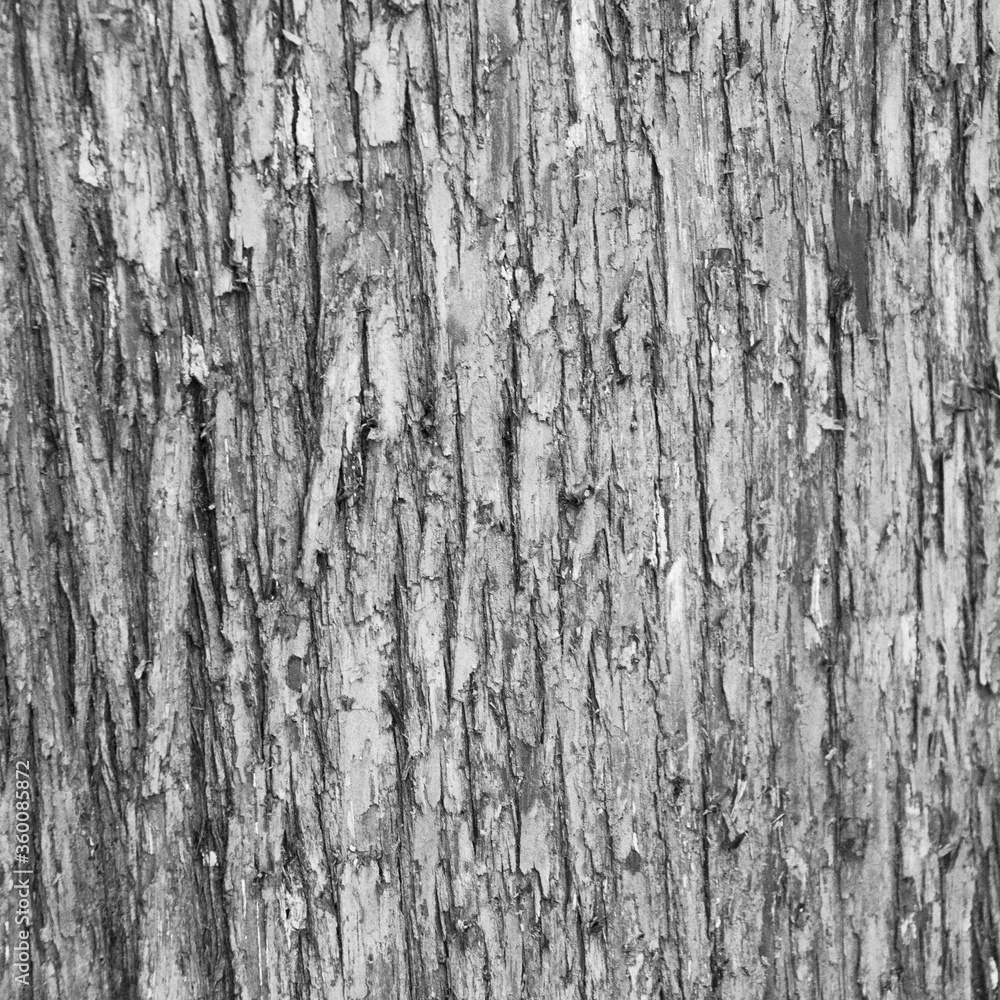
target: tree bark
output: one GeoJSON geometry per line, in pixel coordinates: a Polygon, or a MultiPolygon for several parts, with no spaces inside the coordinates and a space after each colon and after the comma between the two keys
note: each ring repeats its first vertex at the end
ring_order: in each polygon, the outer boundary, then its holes
{"type": "Polygon", "coordinates": [[[489,0],[272,0],[21,0],[0,10],[0,482],[1,830],[17,830],[19,766],[30,771],[30,975],[18,978],[15,833],[3,842],[4,995],[73,1000],[257,998],[996,998],[1000,957],[1000,814],[997,725],[1000,684],[1000,273],[1000,2],[818,0],[489,0]]]}

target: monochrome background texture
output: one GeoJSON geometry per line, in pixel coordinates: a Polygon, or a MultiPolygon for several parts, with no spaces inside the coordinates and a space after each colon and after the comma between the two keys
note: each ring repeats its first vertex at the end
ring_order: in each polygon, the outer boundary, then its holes
{"type": "MultiPolygon", "coordinates": [[[[1000,107],[1000,0],[342,0],[6,0],[0,14],[0,831],[14,829],[13,761],[29,759],[34,777],[33,996],[47,1000],[634,998],[642,1000],[996,997],[1000,956],[1000,383],[1000,107]]],[[[12,845],[0,860],[4,913],[13,914],[12,845]]],[[[0,957],[0,993],[17,996],[9,955],[0,957]]]]}

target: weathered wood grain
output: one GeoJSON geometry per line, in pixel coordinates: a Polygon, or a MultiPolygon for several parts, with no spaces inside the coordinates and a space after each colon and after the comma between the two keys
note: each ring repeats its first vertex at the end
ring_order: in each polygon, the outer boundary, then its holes
{"type": "MultiPolygon", "coordinates": [[[[1000,690],[1000,248],[1000,3],[818,0],[252,1],[19,0],[0,9],[0,782],[0,830],[14,829],[14,760],[29,760],[34,778],[32,986],[19,987],[9,953],[0,959],[3,992],[55,1000],[249,998],[990,998],[997,995],[1000,927],[997,695],[1000,690]]],[[[10,930],[13,847],[0,860],[10,930]]]]}

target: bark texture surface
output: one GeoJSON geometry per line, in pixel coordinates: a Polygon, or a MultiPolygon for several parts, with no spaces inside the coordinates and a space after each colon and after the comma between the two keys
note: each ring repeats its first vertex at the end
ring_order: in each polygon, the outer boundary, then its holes
{"type": "MultiPolygon", "coordinates": [[[[0,827],[14,829],[14,761],[29,760],[33,776],[32,986],[16,984],[9,952],[0,958],[0,991],[53,1000],[584,998],[969,998],[996,998],[1000,955],[1000,449],[1000,200],[1000,2],[996,0],[569,0],[18,0],[0,9],[0,827]]],[[[3,903],[13,928],[12,847],[3,847],[3,903]]]]}

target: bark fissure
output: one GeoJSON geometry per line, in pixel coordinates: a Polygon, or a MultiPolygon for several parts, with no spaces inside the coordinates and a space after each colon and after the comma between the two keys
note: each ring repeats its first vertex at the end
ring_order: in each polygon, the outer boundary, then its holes
{"type": "MultiPolygon", "coordinates": [[[[32,767],[32,989],[38,997],[650,997],[990,997],[1000,972],[996,717],[1000,675],[998,412],[1000,25],[994,4],[775,2],[361,3],[205,0],[180,6],[24,0],[0,14],[0,89],[11,125],[0,137],[0,775],[0,829],[14,828],[14,761],[32,767]]],[[[16,907],[9,857],[3,868],[10,928],[16,907]]],[[[0,993],[17,985],[5,950],[0,993]]]]}

